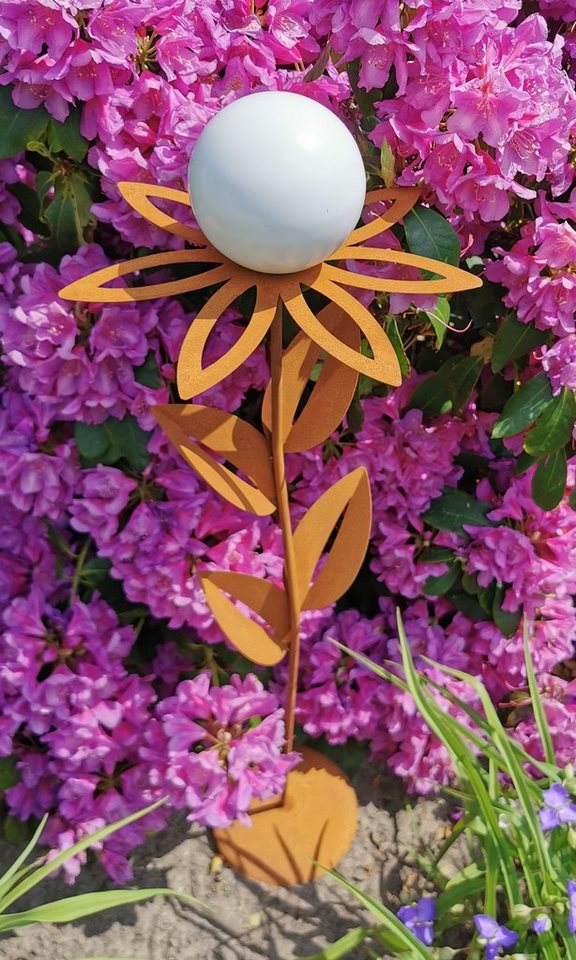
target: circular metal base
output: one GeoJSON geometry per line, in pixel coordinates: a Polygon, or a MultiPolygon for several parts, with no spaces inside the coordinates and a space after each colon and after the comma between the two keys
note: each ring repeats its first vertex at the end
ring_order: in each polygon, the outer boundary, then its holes
{"type": "Polygon", "coordinates": [[[323,874],[323,868],[333,868],[349,849],[355,834],[357,819],[357,802],[355,793],[342,771],[332,762],[316,751],[303,748],[303,762],[288,776],[283,802],[281,798],[260,805],[257,812],[251,813],[252,826],[248,827],[238,823],[213,831],[219,853],[234,869],[251,879],[277,886],[288,886],[308,883],[323,874]]]}

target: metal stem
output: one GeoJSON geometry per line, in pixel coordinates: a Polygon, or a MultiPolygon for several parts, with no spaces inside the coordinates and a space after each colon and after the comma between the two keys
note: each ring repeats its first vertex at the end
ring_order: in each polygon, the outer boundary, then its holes
{"type": "Polygon", "coordinates": [[[290,625],[288,640],[288,678],[286,694],[285,711],[286,739],[285,748],[287,753],[293,749],[296,699],[300,649],[300,602],[296,572],[296,565],[285,468],[283,427],[282,364],[282,304],[279,300],[271,330],[270,353],[271,383],[271,420],[272,424],[271,447],[275,484],[278,519],[282,534],[284,550],[284,582],[289,605],[290,625]]]}

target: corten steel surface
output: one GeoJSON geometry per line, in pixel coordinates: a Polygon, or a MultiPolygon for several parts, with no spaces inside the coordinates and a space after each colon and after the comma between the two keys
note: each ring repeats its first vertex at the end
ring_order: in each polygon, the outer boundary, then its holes
{"type": "Polygon", "coordinates": [[[270,807],[255,814],[252,827],[242,825],[237,822],[228,828],[214,830],[214,836],[220,853],[234,869],[254,880],[277,886],[289,886],[307,883],[322,875],[325,869],[334,867],[350,847],[356,831],[357,807],[355,792],[337,766],[317,751],[306,748],[302,750],[303,761],[298,768],[289,774],[281,806],[270,807]]]}
{"type": "MultiPolygon", "coordinates": [[[[211,246],[202,233],[156,208],[151,197],[191,207],[187,192],[141,183],[120,183],[119,190],[132,207],[153,224],[192,243],[195,248],[150,255],[101,269],[61,289],[62,298],[91,302],[121,303],[186,293],[219,285],[195,318],[185,338],[178,360],[177,387],[185,401],[209,389],[238,368],[269,333],[270,337],[270,380],[263,400],[262,431],[232,414],[193,403],[156,406],[153,413],[178,451],[215,491],[240,509],[262,516],[276,514],[282,532],[284,548],[284,587],[241,572],[199,572],[209,607],[228,641],[251,662],[272,667],[288,655],[286,707],[286,750],[293,749],[295,707],[300,649],[300,619],[302,610],[320,609],[337,601],[352,584],[363,562],[371,531],[371,501],[368,475],[362,466],[337,481],[311,506],[294,529],[291,521],[285,470],[285,454],[307,450],[326,440],[342,421],[353,398],[359,373],[393,386],[401,382],[400,366],[391,343],[375,317],[345,287],[418,295],[461,291],[481,286],[480,279],[456,267],[417,255],[363,245],[401,219],[414,206],[419,194],[416,188],[390,188],[368,192],[365,202],[392,201],[388,211],[356,229],[328,261],[294,274],[262,274],[236,265],[211,246]],[[255,288],[255,306],[245,330],[225,355],[205,367],[202,363],[206,342],[224,311],[246,292],[255,288]],[[376,277],[344,270],[333,262],[341,260],[396,263],[436,274],[434,279],[412,280],[376,277]],[[206,268],[186,278],[148,285],[118,287],[105,284],[145,269],[185,263],[206,268]],[[282,346],[282,315],[284,307],[301,330],[285,350],[282,346]],[[303,295],[303,286],[325,296],[330,303],[315,315],[303,295]],[[304,407],[300,404],[314,368],[323,359],[320,373],[304,407]],[[258,616],[258,622],[241,611],[234,601],[241,601],[258,616]],[[372,356],[365,356],[360,350],[361,334],[367,339],[372,356]]],[[[289,776],[285,794],[275,805],[254,815],[251,829],[238,825],[214,832],[221,851],[234,867],[253,878],[280,885],[304,882],[318,875],[311,859],[333,867],[353,840],[357,799],[341,771],[314,751],[305,751],[303,763],[289,776]]]]}

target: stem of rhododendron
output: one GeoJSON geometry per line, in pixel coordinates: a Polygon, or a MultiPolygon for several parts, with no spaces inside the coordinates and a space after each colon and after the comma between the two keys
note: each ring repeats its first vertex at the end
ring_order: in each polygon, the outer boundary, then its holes
{"type": "Polygon", "coordinates": [[[288,654],[289,660],[285,715],[286,736],[285,747],[286,752],[292,751],[294,739],[295,711],[300,645],[300,607],[297,587],[296,564],[285,469],[283,427],[282,370],[282,304],[279,299],[271,329],[270,358],[271,390],[271,445],[278,519],[282,534],[284,550],[284,582],[289,605],[290,627],[288,638],[288,654]]]}
{"type": "Polygon", "coordinates": [[[71,587],[69,601],[69,605],[72,605],[77,596],[83,569],[90,545],[90,538],[87,538],[77,556],[71,587]]]}

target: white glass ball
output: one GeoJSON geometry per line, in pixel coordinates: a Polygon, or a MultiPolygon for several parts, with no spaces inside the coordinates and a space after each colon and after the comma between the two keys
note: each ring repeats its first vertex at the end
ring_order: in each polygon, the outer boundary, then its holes
{"type": "Polygon", "coordinates": [[[196,144],[189,164],[189,187],[193,211],[200,227],[213,246],[230,259],[243,266],[258,271],[283,274],[301,270],[320,262],[335,252],[356,225],[364,204],[366,181],[362,158],[355,140],[345,125],[327,108],[304,96],[292,93],[271,91],[249,95],[231,103],[209,121],[196,144]]]}

